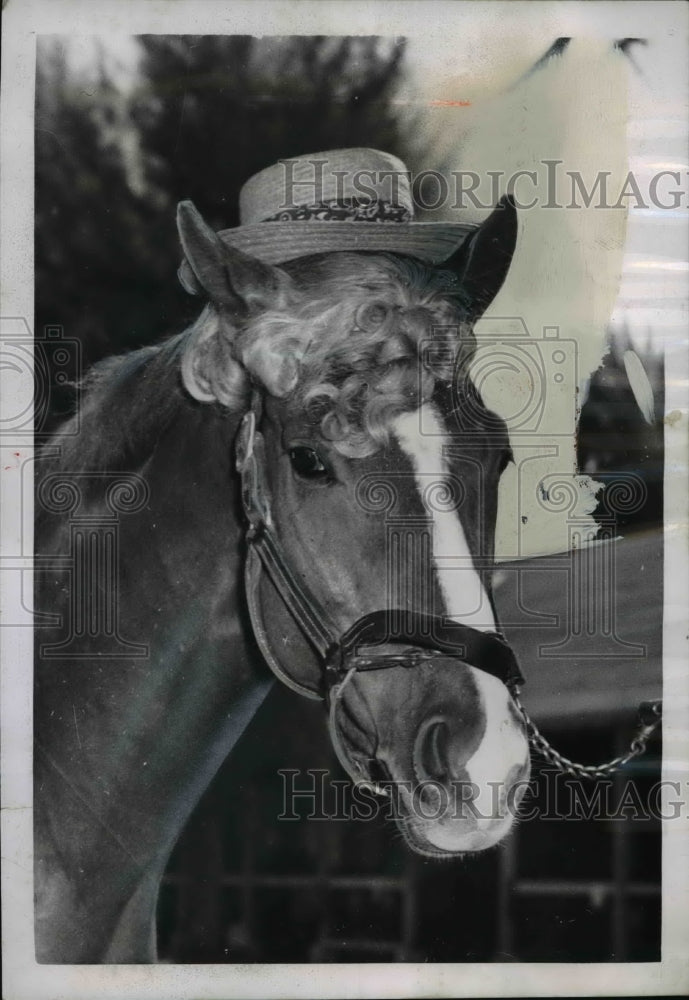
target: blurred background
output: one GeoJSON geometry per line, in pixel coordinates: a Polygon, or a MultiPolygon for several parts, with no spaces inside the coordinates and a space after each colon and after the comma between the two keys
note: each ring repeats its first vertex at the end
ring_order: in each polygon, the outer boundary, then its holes
{"type": "MultiPolygon", "coordinates": [[[[343,37],[141,36],[107,41],[42,37],[38,46],[36,105],[36,333],[41,344],[48,337],[75,342],[80,356],[67,379],[50,351],[44,353],[52,388],[36,433],[46,434],[78,405],[77,376],[103,357],[158,341],[183,329],[200,310],[175,279],[180,253],[175,226],[176,203],[190,197],[216,229],[237,225],[238,190],[248,177],[279,158],[345,146],[373,146],[397,154],[414,170],[425,164],[423,106],[409,99],[417,63],[403,38],[343,37]]],[[[200,803],[174,853],[162,889],[159,911],[160,956],[171,962],[306,961],[593,961],[658,959],[660,944],[660,824],[630,819],[524,822],[507,844],[482,856],[442,864],[410,855],[388,821],[278,821],[284,787],[279,768],[301,768],[298,785],[308,784],[305,768],[326,768],[333,779],[344,779],[329,749],[322,709],[277,685],[200,803]]],[[[663,361],[651,320],[630,330],[624,303],[609,333],[611,352],[591,382],[578,438],[580,467],[600,480],[629,472],[645,483],[643,502],[616,511],[616,525],[629,539],[617,561],[618,613],[616,640],[644,646],[653,681],[660,680],[662,605],[663,361]],[[644,421],[629,386],[623,356],[631,345],[642,358],[654,392],[654,420],[644,421]],[[648,598],[640,611],[637,590],[643,582],[648,598]]],[[[594,761],[619,754],[633,732],[633,706],[646,691],[637,674],[618,670],[614,681],[588,682],[598,657],[592,645],[575,663],[541,653],[533,684],[539,720],[567,755],[594,761]]],[[[524,600],[534,566],[502,569],[496,592],[508,635],[526,659],[538,637],[558,646],[558,627],[524,630],[524,614],[566,622],[567,586],[554,591],[547,573],[524,600]]],[[[641,763],[627,770],[643,792],[659,774],[659,741],[641,763]]],[[[577,578],[575,563],[564,567],[567,579],[577,578]]]]}
{"type": "MultiPolygon", "coordinates": [[[[150,343],[183,329],[198,311],[198,302],[183,291],[175,276],[181,258],[175,220],[177,202],[190,197],[211,225],[219,229],[238,225],[238,190],[251,175],[283,157],[354,145],[375,146],[401,155],[405,148],[389,98],[401,75],[405,45],[403,40],[371,38],[256,38],[240,36],[142,36],[114,46],[100,41],[41,38],[38,51],[36,116],[36,328],[61,323],[66,335],[80,341],[84,369],[104,356],[150,343]]],[[[65,393],[52,408],[63,410],[71,404],[65,393]]]]}

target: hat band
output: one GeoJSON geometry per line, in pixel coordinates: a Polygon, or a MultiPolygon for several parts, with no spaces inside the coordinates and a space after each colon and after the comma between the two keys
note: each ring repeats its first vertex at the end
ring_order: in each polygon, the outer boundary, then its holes
{"type": "Polygon", "coordinates": [[[354,198],[349,198],[297,206],[293,208],[285,209],[263,220],[264,222],[281,221],[349,221],[408,223],[413,221],[413,215],[407,208],[382,200],[362,200],[354,198]]]}

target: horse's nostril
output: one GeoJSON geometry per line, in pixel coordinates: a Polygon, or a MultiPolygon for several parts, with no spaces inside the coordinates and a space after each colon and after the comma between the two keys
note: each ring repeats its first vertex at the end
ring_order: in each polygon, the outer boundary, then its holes
{"type": "Polygon", "coordinates": [[[449,771],[449,727],[443,719],[435,718],[426,721],[421,727],[416,738],[414,757],[414,761],[418,777],[423,780],[445,781],[448,777],[449,771]]]}

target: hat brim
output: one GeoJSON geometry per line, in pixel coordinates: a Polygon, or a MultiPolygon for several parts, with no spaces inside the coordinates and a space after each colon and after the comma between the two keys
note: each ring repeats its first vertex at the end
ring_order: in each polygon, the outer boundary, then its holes
{"type": "Polygon", "coordinates": [[[217,234],[225,244],[254,256],[268,264],[278,264],[295,259],[323,253],[349,251],[384,251],[409,255],[431,264],[440,264],[449,258],[478,227],[466,224],[421,222],[397,223],[350,221],[294,221],[263,222],[221,231],[217,234]]]}

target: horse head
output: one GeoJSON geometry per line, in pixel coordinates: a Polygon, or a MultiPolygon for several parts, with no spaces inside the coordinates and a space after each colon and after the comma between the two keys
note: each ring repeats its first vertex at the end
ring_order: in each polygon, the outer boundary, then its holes
{"type": "Polygon", "coordinates": [[[392,795],[399,826],[412,849],[431,856],[485,850],[508,832],[530,765],[523,722],[510,693],[519,671],[497,629],[490,578],[499,477],[511,457],[505,424],[486,409],[466,372],[474,347],[472,324],[491,304],[509,268],[517,230],[515,206],[505,198],[487,221],[442,267],[430,267],[411,257],[380,252],[326,252],[272,266],[224,243],[188,202],[181,205],[178,219],[185,260],[179,275],[186,287],[204,295],[209,302],[188,337],[182,364],[184,387],[200,403],[246,414],[238,437],[244,506],[250,525],[245,588],[255,634],[265,658],[280,678],[301,693],[327,701],[331,738],[341,761],[354,780],[392,795]]]}

